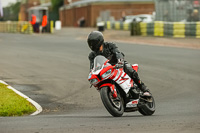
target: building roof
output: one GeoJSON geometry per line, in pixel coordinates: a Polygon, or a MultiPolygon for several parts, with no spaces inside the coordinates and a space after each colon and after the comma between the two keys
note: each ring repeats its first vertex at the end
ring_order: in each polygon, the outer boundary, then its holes
{"type": "Polygon", "coordinates": [[[34,6],[36,7],[32,7],[28,9],[28,11],[33,10],[48,10],[48,7],[34,6]]]}
{"type": "Polygon", "coordinates": [[[47,2],[49,3],[46,3],[36,6],[30,8],[27,10],[48,10],[48,7],[51,7],[52,3],[51,5],[51,2],[47,2]]]}
{"type": "Polygon", "coordinates": [[[85,6],[96,3],[117,3],[121,2],[125,3],[140,2],[154,2],[154,0],[82,0],[72,3],[68,4],[70,5],[65,5],[60,8],[60,10],[73,8],[74,7],[78,7],[85,6]]]}

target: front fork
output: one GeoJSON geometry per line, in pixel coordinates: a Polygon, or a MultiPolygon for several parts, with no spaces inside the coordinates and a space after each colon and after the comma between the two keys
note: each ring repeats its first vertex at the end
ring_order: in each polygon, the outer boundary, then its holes
{"type": "Polygon", "coordinates": [[[102,85],[98,88],[101,88],[107,86],[110,88],[113,98],[117,98],[117,92],[114,84],[108,83],[106,83],[102,85]]]}

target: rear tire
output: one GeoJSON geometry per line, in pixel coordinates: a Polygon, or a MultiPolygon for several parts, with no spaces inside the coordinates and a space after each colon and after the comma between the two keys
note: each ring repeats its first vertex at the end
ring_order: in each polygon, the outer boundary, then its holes
{"type": "Polygon", "coordinates": [[[113,98],[112,93],[109,87],[102,87],[100,91],[101,98],[104,105],[107,110],[112,116],[117,117],[121,117],[123,115],[124,111],[124,103],[123,99],[120,95],[120,93],[117,93],[118,97],[117,98],[113,98]]]}
{"type": "Polygon", "coordinates": [[[139,110],[138,110],[142,115],[147,116],[153,115],[155,111],[155,102],[153,97],[152,95],[151,100],[153,102],[145,102],[144,100],[140,99],[140,103],[138,105],[139,110]]]}

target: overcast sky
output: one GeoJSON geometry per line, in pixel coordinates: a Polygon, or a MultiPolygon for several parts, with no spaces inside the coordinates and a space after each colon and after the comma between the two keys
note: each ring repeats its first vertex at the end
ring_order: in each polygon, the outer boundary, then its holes
{"type": "Polygon", "coordinates": [[[8,5],[10,3],[15,3],[17,1],[15,0],[0,0],[2,5],[2,7],[4,7],[8,5]]]}

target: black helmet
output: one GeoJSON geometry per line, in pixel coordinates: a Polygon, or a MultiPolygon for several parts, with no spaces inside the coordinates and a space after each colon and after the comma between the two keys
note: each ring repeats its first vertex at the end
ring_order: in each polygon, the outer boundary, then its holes
{"type": "Polygon", "coordinates": [[[97,52],[98,51],[100,47],[104,42],[103,34],[101,32],[97,31],[92,31],[88,36],[87,43],[88,41],[88,46],[89,46],[91,50],[97,52]]]}

